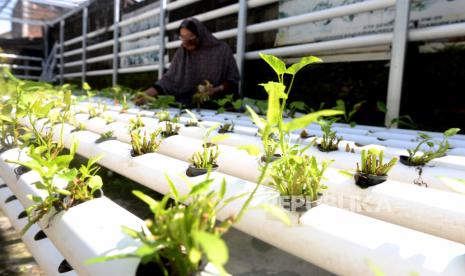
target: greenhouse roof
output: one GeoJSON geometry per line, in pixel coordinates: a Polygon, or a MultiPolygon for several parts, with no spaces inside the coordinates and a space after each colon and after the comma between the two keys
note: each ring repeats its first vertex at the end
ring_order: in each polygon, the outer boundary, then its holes
{"type": "Polygon", "coordinates": [[[37,25],[49,25],[54,24],[75,10],[79,9],[83,6],[88,4],[89,0],[0,0],[0,20],[5,20],[14,23],[37,25]]]}

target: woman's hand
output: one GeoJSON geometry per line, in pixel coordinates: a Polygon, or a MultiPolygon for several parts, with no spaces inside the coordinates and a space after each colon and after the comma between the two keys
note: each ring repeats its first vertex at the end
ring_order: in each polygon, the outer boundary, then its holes
{"type": "Polygon", "coordinates": [[[138,96],[133,100],[135,104],[139,106],[139,105],[143,105],[143,104],[147,103],[147,96],[154,97],[158,95],[158,92],[156,88],[152,87],[150,87],[142,94],[138,96]]]}
{"type": "Polygon", "coordinates": [[[210,97],[219,92],[223,91],[224,89],[223,85],[220,85],[216,87],[208,87],[206,92],[209,97],[210,95],[210,97]]]}

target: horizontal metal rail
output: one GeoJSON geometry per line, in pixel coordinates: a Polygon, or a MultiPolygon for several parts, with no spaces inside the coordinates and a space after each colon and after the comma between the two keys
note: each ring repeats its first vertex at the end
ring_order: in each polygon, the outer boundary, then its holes
{"type": "MultiPolygon", "coordinates": [[[[161,12],[158,8],[141,14],[136,17],[130,18],[120,22],[118,27],[123,27],[132,24],[149,18],[157,15],[161,12]]],[[[167,6],[167,10],[170,11],[189,5],[193,3],[201,1],[202,0],[180,0],[175,2],[169,3],[167,6]]],[[[99,29],[89,33],[85,36],[88,38],[92,38],[110,31],[113,31],[114,25],[112,24],[111,26],[104,28],[99,29]]],[[[70,39],[64,42],[65,47],[82,41],[83,35],[70,39]]]]}
{"type": "Polygon", "coordinates": [[[20,79],[35,80],[40,80],[40,76],[36,76],[24,75],[15,75],[16,78],[20,79]]]}
{"type": "Polygon", "coordinates": [[[7,68],[14,69],[25,70],[38,71],[42,71],[42,69],[41,67],[33,66],[22,65],[12,64],[0,64],[0,68],[7,68]]]}
{"type": "Polygon", "coordinates": [[[38,61],[42,61],[42,58],[34,57],[30,56],[26,56],[13,54],[4,53],[0,53],[0,58],[15,59],[25,60],[38,61]]]}

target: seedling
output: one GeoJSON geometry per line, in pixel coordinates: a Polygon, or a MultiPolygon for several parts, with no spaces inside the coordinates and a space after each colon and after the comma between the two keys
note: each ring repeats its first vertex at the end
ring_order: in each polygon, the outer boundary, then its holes
{"type": "Polygon", "coordinates": [[[449,138],[457,134],[461,130],[458,128],[450,128],[443,133],[443,137],[442,141],[435,140],[430,136],[424,133],[420,133],[418,134],[420,141],[414,149],[408,149],[408,156],[406,164],[413,166],[423,166],[433,159],[440,157],[445,156],[448,149],[450,149],[450,145],[448,141],[449,138]],[[429,149],[420,153],[421,145],[427,145],[429,149]]]}
{"type": "Polygon", "coordinates": [[[161,132],[161,127],[151,133],[147,139],[147,134],[145,130],[141,135],[141,130],[132,131],[130,135],[131,135],[132,155],[135,156],[143,155],[143,154],[156,152],[160,146],[161,142],[158,138],[158,136],[161,132]]]}
{"type": "Polygon", "coordinates": [[[331,130],[332,124],[336,121],[334,120],[320,120],[316,122],[320,125],[322,132],[323,130],[323,136],[321,140],[320,144],[318,144],[318,148],[322,151],[326,152],[339,150],[338,149],[338,145],[342,138],[343,137],[337,137],[336,132],[331,130]]]}

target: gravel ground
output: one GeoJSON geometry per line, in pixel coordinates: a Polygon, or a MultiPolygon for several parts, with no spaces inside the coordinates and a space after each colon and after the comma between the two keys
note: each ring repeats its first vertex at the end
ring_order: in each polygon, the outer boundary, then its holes
{"type": "Polygon", "coordinates": [[[45,275],[35,261],[20,238],[20,237],[0,208],[0,276],[22,275],[35,276],[40,276],[45,275]]]}

